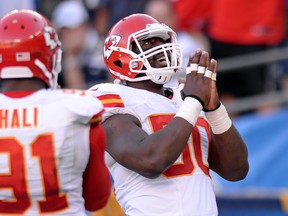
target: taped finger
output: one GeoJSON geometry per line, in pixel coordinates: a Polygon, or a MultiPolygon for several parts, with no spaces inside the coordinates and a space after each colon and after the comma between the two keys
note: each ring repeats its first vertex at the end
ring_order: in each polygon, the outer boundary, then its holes
{"type": "Polygon", "coordinates": [[[212,73],[211,79],[215,81],[217,80],[216,77],[217,77],[217,73],[212,73]]]}
{"type": "Polygon", "coordinates": [[[189,65],[186,69],[186,74],[189,74],[193,71],[197,71],[198,69],[198,64],[194,63],[191,63],[190,66],[189,65]]]}
{"type": "Polygon", "coordinates": [[[198,69],[198,64],[194,63],[192,63],[191,62],[190,67],[192,71],[197,71],[198,69]]]}
{"type": "Polygon", "coordinates": [[[200,66],[199,65],[197,73],[204,74],[206,70],[206,67],[200,66]]]}
{"type": "Polygon", "coordinates": [[[191,67],[187,67],[186,70],[186,75],[191,73],[192,72],[191,67]]]}
{"type": "Polygon", "coordinates": [[[180,83],[178,86],[178,87],[181,91],[183,89],[185,84],[184,83],[180,83]]]}
{"type": "Polygon", "coordinates": [[[204,75],[204,76],[212,79],[213,72],[209,70],[206,70],[205,74],[204,75]]]}

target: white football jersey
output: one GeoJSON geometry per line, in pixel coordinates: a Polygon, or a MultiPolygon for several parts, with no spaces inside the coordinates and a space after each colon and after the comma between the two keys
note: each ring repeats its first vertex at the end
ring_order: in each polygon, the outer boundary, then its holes
{"type": "Polygon", "coordinates": [[[85,215],[84,200],[82,196],[82,176],[88,162],[90,153],[89,138],[90,122],[101,121],[101,116],[104,108],[100,101],[93,96],[90,92],[71,90],[48,90],[45,89],[35,92],[24,97],[9,97],[0,93],[0,207],[0,215],[7,215],[4,213],[9,213],[9,215],[59,215],[80,216],[85,215]]]}
{"type": "MultiPolygon", "coordinates": [[[[202,111],[193,130],[185,148],[175,163],[169,168],[159,177],[155,179],[146,178],[124,167],[118,163],[106,152],[106,162],[113,177],[116,195],[117,199],[127,215],[128,216],[181,216],[218,215],[216,201],[211,178],[209,172],[208,156],[211,139],[210,127],[205,117],[202,111]]],[[[118,114],[130,114],[136,117],[141,123],[143,130],[150,134],[164,127],[169,123],[183,102],[178,88],[173,89],[174,94],[170,99],[161,95],[144,90],[138,89],[116,84],[100,84],[89,88],[102,102],[106,110],[103,116],[103,121],[113,115],[118,114]]]]}

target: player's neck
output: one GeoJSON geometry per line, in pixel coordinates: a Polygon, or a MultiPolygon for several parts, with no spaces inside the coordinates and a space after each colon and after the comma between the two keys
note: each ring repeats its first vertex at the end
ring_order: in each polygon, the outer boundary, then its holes
{"type": "Polygon", "coordinates": [[[46,88],[45,84],[42,80],[38,79],[32,79],[28,78],[26,79],[9,79],[1,80],[1,92],[6,92],[25,91],[36,91],[41,89],[46,88]]]}
{"type": "Polygon", "coordinates": [[[153,82],[149,80],[145,81],[137,82],[127,82],[126,84],[127,86],[139,89],[141,89],[156,93],[157,94],[159,94],[165,96],[165,94],[164,90],[163,85],[160,85],[153,82]]]}

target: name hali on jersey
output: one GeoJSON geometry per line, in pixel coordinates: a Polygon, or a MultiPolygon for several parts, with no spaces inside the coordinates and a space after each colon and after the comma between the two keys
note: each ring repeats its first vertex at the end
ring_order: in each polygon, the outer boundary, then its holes
{"type": "Polygon", "coordinates": [[[8,129],[25,128],[38,127],[38,107],[22,107],[24,108],[10,109],[0,109],[0,129],[8,129]]]}

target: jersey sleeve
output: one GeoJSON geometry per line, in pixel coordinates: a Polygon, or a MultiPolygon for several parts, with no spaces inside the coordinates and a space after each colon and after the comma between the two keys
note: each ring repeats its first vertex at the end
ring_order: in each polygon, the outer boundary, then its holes
{"type": "Polygon", "coordinates": [[[78,94],[76,93],[72,95],[71,96],[66,105],[70,112],[74,114],[75,120],[77,122],[82,124],[86,124],[97,123],[101,122],[101,118],[104,111],[104,107],[98,98],[93,95],[90,91],[80,91],[82,92],[78,94]]]}
{"type": "Polygon", "coordinates": [[[83,197],[85,201],[85,208],[89,211],[94,211],[98,210],[102,208],[107,204],[111,191],[112,186],[109,172],[104,160],[104,153],[106,146],[106,138],[104,130],[101,124],[97,125],[93,124],[90,129],[90,154],[89,161],[83,176],[83,197]]]}
{"type": "Polygon", "coordinates": [[[102,116],[102,121],[104,121],[113,115],[118,114],[129,114],[134,116],[138,119],[138,115],[133,110],[134,105],[131,109],[128,103],[132,101],[135,102],[135,98],[131,94],[128,89],[124,89],[119,85],[115,84],[111,84],[105,83],[107,84],[98,84],[90,88],[90,90],[94,96],[98,98],[101,102],[103,105],[105,109],[105,111],[102,116]]]}

